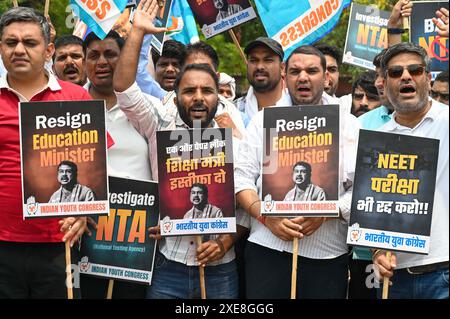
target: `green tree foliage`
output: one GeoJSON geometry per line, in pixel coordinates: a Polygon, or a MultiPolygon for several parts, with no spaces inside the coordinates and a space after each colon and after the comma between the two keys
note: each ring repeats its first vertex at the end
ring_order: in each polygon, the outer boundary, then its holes
{"type": "MultiPolygon", "coordinates": [[[[66,20],[70,13],[70,8],[68,10],[69,0],[50,0],[49,13],[52,23],[56,30],[57,36],[67,34],[71,34],[74,26],[70,23],[66,26],[66,20]]],[[[44,13],[45,0],[18,0],[18,4],[21,6],[30,7],[34,8],[44,13]]],[[[0,0],[0,16],[4,12],[13,7],[13,0],[0,0]]]]}

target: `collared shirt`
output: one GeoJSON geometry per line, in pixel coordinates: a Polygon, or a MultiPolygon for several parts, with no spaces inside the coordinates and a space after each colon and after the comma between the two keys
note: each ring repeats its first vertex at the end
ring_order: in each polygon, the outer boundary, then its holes
{"type": "MultiPolygon", "coordinates": [[[[107,130],[114,140],[114,145],[107,150],[108,154],[108,174],[114,176],[144,180],[152,180],[152,175],[149,157],[149,148],[150,144],[146,141],[156,137],[145,135],[145,132],[138,132],[122,110],[121,110],[117,104],[109,109],[106,109],[105,118],[107,130]]],[[[91,84],[87,83],[84,87],[88,92],[91,84]]]]}
{"type": "Polygon", "coordinates": [[[392,117],[392,113],[389,113],[389,109],[385,106],[381,105],[383,106],[381,106],[366,113],[357,118],[361,124],[361,128],[371,130],[375,130],[379,128],[381,126],[390,121],[392,117]]]}
{"type": "MultiPolygon", "coordinates": [[[[257,99],[254,93],[254,89],[251,85],[245,97],[242,97],[236,100],[235,104],[239,111],[245,114],[250,120],[259,112],[259,108],[257,99]]],[[[287,89],[283,89],[282,94],[280,99],[275,106],[286,106],[283,101],[285,101],[287,95],[289,96],[287,89]]]]}
{"type": "MultiPolygon", "coordinates": [[[[147,131],[147,134],[151,134],[157,130],[189,129],[189,127],[183,122],[178,113],[174,116],[170,114],[166,114],[162,109],[162,102],[155,98],[142,93],[136,83],[123,92],[115,92],[117,97],[117,103],[138,131],[147,131]]],[[[197,266],[196,253],[197,248],[195,236],[174,236],[172,237],[164,237],[159,243],[160,252],[168,259],[185,264],[189,266],[197,266]]],[[[212,266],[227,263],[233,260],[235,257],[234,249],[230,249],[221,260],[208,263],[208,266],[212,266]]],[[[153,165],[157,166],[157,155],[156,138],[148,141],[151,145],[150,158],[153,172],[153,165]]],[[[237,147],[237,139],[233,138],[233,150],[237,147]]],[[[217,123],[213,121],[213,127],[218,128],[217,123]]]]}
{"type": "Polygon", "coordinates": [[[449,160],[449,108],[438,102],[433,99],[431,108],[421,121],[413,128],[406,127],[399,124],[395,121],[395,111],[393,114],[392,120],[387,123],[378,129],[380,131],[422,137],[438,139],[440,141],[439,146],[439,155],[438,160],[436,185],[434,199],[433,212],[430,237],[430,249],[428,255],[423,255],[407,253],[396,253],[397,259],[397,269],[432,264],[449,260],[449,160]]]}
{"type": "MultiPolygon", "coordinates": [[[[359,123],[355,117],[340,107],[340,181],[339,190],[340,198],[339,203],[341,212],[346,222],[337,218],[326,221],[311,235],[305,237],[299,241],[299,255],[304,257],[318,259],[327,259],[334,258],[346,253],[348,249],[346,242],[347,230],[351,204],[351,191],[345,191],[343,182],[353,181],[359,131],[359,123]]],[[[261,197],[261,189],[262,181],[261,174],[263,146],[263,113],[261,110],[251,121],[247,128],[247,136],[241,144],[235,168],[235,192],[238,193],[243,190],[249,189],[256,191],[261,197]]],[[[265,226],[252,217],[249,241],[275,250],[288,252],[292,253],[292,242],[283,241],[277,237],[265,226]]],[[[337,100],[324,93],[321,104],[338,104],[337,100]]],[[[292,105],[291,96],[287,96],[281,105],[292,105]]]]}
{"type": "MultiPolygon", "coordinates": [[[[0,220],[0,241],[21,242],[61,242],[63,235],[60,231],[59,218],[23,220],[22,207],[22,196],[21,173],[19,119],[19,102],[29,101],[21,94],[10,87],[7,80],[7,74],[0,76],[0,220]]],[[[29,100],[33,102],[44,101],[62,101],[91,100],[90,96],[83,88],[71,83],[57,80],[51,73],[47,72],[48,82],[44,89],[29,100]]]]}
{"type": "Polygon", "coordinates": [[[136,81],[138,85],[144,93],[162,100],[167,93],[154,78],[150,74],[147,69],[149,58],[152,35],[145,35],[141,48],[137,70],[136,77],[136,81]]]}

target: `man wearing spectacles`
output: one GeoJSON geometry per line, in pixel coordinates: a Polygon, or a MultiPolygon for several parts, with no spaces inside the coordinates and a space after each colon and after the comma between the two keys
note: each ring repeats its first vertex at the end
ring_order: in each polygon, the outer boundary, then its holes
{"type": "Polygon", "coordinates": [[[400,43],[389,48],[383,56],[381,65],[385,80],[385,91],[394,108],[394,112],[391,120],[378,130],[382,131],[436,139],[440,140],[436,185],[434,197],[433,214],[430,236],[431,240],[429,253],[425,255],[406,253],[400,253],[392,254],[391,260],[387,259],[385,251],[375,250],[373,257],[374,264],[378,267],[381,276],[390,278],[393,283],[389,291],[389,298],[396,299],[412,299],[416,298],[439,299],[449,298],[449,286],[448,282],[449,266],[448,262],[449,240],[449,184],[449,108],[434,100],[430,100],[428,96],[430,88],[431,76],[429,72],[430,61],[426,51],[420,46],[410,43],[400,43]]]}
{"type": "Polygon", "coordinates": [[[377,88],[375,87],[376,71],[367,71],[359,76],[357,80],[353,83],[352,90],[352,106],[351,113],[357,117],[358,117],[374,109],[379,107],[381,104],[380,98],[378,94],[377,88]]]}
{"type": "Polygon", "coordinates": [[[441,72],[436,78],[432,86],[430,93],[431,97],[437,101],[447,105],[449,105],[449,73],[450,72],[446,71],[445,72],[441,72]]]}

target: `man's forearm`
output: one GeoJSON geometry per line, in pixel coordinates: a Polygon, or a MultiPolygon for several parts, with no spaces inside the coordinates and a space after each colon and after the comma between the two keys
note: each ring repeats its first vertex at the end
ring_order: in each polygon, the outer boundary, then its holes
{"type": "Polygon", "coordinates": [[[133,28],[132,29],[122,50],[118,64],[115,71],[113,85],[114,83],[114,90],[118,92],[122,92],[127,89],[135,82],[136,78],[139,56],[141,46],[143,41],[144,33],[143,31],[133,28]]]}
{"type": "Polygon", "coordinates": [[[258,218],[260,215],[261,202],[258,195],[254,190],[246,189],[247,190],[243,190],[236,195],[237,200],[241,207],[249,214],[254,218],[258,218]]]}

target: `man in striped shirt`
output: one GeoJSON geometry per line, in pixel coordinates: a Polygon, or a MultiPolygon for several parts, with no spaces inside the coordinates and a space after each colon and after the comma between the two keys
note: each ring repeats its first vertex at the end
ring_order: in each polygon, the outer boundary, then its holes
{"type": "MultiPolygon", "coordinates": [[[[346,298],[348,269],[346,237],[350,212],[351,196],[350,185],[354,174],[359,126],[357,119],[340,107],[340,133],[339,198],[340,218],[304,217],[289,218],[275,217],[264,217],[260,215],[261,207],[260,197],[262,182],[261,173],[264,136],[263,119],[263,112],[258,112],[249,123],[246,136],[241,144],[235,166],[235,194],[240,205],[252,217],[250,231],[245,253],[246,261],[246,285],[248,298],[289,298],[291,286],[293,239],[299,237],[297,289],[297,298],[346,298]]],[[[286,80],[290,95],[279,105],[315,105],[319,107],[329,104],[339,104],[339,102],[324,92],[326,77],[326,61],[324,55],[318,50],[310,46],[301,46],[293,51],[286,63],[286,80]]]]}

